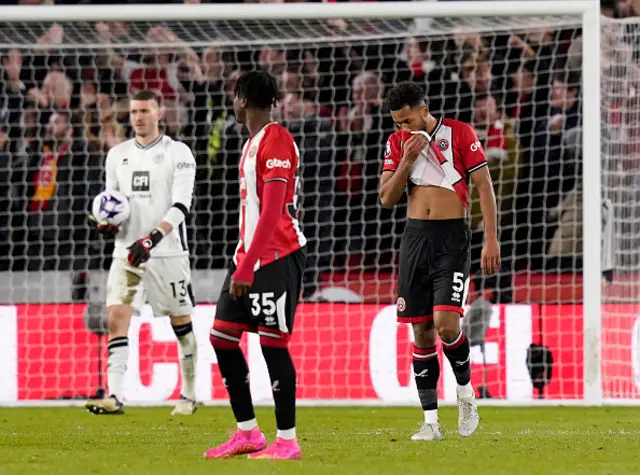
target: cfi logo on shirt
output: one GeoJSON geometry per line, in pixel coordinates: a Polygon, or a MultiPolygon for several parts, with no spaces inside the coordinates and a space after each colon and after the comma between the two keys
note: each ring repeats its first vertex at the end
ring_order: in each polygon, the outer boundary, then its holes
{"type": "Polygon", "coordinates": [[[267,169],[271,169],[276,168],[291,169],[291,163],[288,159],[286,160],[280,160],[276,158],[274,158],[267,160],[266,165],[267,169]]]}
{"type": "Polygon", "coordinates": [[[481,149],[481,145],[480,141],[476,141],[471,144],[470,149],[473,152],[475,152],[481,149]]]}
{"type": "Polygon", "coordinates": [[[150,191],[150,173],[147,171],[134,171],[132,174],[131,190],[134,192],[146,192],[150,191]]]}

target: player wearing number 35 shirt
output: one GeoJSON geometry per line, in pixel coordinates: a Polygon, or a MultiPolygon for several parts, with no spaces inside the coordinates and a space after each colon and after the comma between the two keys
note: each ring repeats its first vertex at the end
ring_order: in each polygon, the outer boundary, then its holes
{"type": "Polygon", "coordinates": [[[237,428],[231,440],[206,452],[205,458],[225,458],[240,454],[249,454],[249,458],[268,459],[300,459],[301,451],[296,439],[295,418],[296,373],[288,348],[288,342],[293,330],[295,312],[301,289],[306,240],[300,229],[297,212],[297,172],[300,165],[298,149],[290,133],[280,125],[271,121],[271,109],[279,97],[276,79],[264,70],[245,73],[238,79],[235,91],[234,108],[237,119],[248,128],[251,137],[243,147],[239,170],[241,200],[240,219],[240,236],[231,268],[221,290],[210,338],[237,423],[237,428]],[[274,397],[277,432],[275,441],[267,446],[265,437],[258,427],[251,398],[247,363],[239,345],[243,332],[257,332],[271,382],[274,397]]]}
{"type": "Polygon", "coordinates": [[[470,266],[470,233],[465,220],[468,203],[468,182],[472,179],[479,192],[484,224],[484,243],[481,266],[486,273],[493,273],[499,268],[500,254],[497,236],[495,199],[485,155],[474,131],[469,125],[455,120],[436,118],[430,114],[422,89],[416,83],[400,83],[390,90],[387,103],[394,121],[400,129],[388,138],[380,186],[380,200],[387,208],[396,204],[406,189],[409,197],[408,219],[401,242],[397,308],[398,320],[412,324],[414,333],[413,366],[416,384],[425,419],[422,429],[413,436],[412,440],[438,440],[442,438],[437,412],[437,386],[440,370],[436,349],[436,334],[442,340],[444,354],[450,362],[458,384],[457,391],[459,410],[458,433],[467,437],[476,430],[479,421],[474,392],[470,380],[470,345],[460,325],[468,287],[470,266]]]}
{"type": "Polygon", "coordinates": [[[154,93],[150,91],[141,91],[130,100],[130,118],[136,137],[116,146],[109,151],[106,161],[106,190],[119,190],[127,196],[131,205],[130,218],[119,228],[90,219],[101,233],[114,236],[115,242],[112,264],[108,276],[106,302],[109,324],[108,361],[108,397],[87,402],[87,409],[96,414],[123,414],[124,378],[129,355],[128,330],[132,314],[147,302],[151,305],[155,316],[169,316],[178,344],[182,380],[181,397],[173,411],[172,415],[189,415],[195,411],[195,372],[197,356],[197,347],[191,320],[191,313],[194,305],[185,222],[191,206],[195,177],[195,162],[192,152],[187,146],[160,133],[159,122],[162,112],[154,93]]]}

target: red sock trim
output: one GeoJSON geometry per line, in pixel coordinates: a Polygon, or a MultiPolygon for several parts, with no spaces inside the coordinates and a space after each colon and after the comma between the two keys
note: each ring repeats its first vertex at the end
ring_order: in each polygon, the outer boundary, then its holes
{"type": "Polygon", "coordinates": [[[462,330],[459,336],[454,342],[448,343],[443,341],[443,350],[445,351],[449,351],[454,350],[461,346],[466,340],[466,335],[462,330]]]}
{"type": "Polygon", "coordinates": [[[414,345],[413,349],[413,353],[412,355],[414,360],[419,361],[423,361],[432,359],[437,357],[437,351],[435,346],[426,348],[421,348],[414,345]]]}
{"type": "Polygon", "coordinates": [[[413,350],[413,352],[417,354],[421,354],[425,355],[430,354],[437,350],[435,346],[425,348],[421,348],[414,345],[413,350]]]}

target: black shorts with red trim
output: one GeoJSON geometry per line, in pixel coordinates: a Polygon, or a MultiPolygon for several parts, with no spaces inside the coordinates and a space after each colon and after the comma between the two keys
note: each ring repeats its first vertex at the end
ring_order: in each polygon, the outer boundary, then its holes
{"type": "Polygon", "coordinates": [[[302,278],[306,256],[306,249],[302,248],[255,271],[253,284],[241,299],[234,300],[229,293],[231,280],[236,268],[232,263],[223,284],[216,308],[214,327],[234,331],[243,331],[258,332],[261,336],[270,337],[286,344],[293,330],[295,313],[301,290],[302,278]]]}
{"type": "Polygon", "coordinates": [[[462,315],[468,290],[470,267],[470,231],[465,219],[435,220],[422,220],[408,219],[400,246],[400,261],[397,309],[398,320],[402,322],[418,323],[432,319],[434,311],[456,311],[462,315]]]}

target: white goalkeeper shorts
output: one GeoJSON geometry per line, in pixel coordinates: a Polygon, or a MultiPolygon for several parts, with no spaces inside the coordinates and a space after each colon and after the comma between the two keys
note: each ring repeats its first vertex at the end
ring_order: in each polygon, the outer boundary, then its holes
{"type": "Polygon", "coordinates": [[[137,268],[130,266],[125,259],[114,258],[108,275],[106,301],[107,308],[113,305],[131,305],[137,312],[147,302],[152,307],[154,316],[177,316],[190,315],[195,305],[191,282],[191,269],[188,255],[174,257],[154,257],[137,268]]]}

